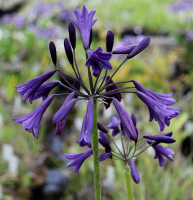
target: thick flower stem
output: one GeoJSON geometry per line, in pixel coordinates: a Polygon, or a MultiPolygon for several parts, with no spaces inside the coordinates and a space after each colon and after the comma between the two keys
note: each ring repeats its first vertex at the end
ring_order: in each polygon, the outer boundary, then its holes
{"type": "Polygon", "coordinates": [[[99,159],[98,143],[98,139],[97,122],[97,100],[94,100],[94,122],[92,138],[93,151],[94,163],[94,176],[95,192],[95,200],[101,200],[101,193],[100,180],[100,176],[99,159]]]}
{"type": "Polygon", "coordinates": [[[128,200],[132,200],[133,199],[132,196],[131,181],[131,174],[128,167],[127,168],[127,163],[126,165],[125,171],[126,177],[125,175],[126,179],[126,186],[127,192],[128,200]]]}

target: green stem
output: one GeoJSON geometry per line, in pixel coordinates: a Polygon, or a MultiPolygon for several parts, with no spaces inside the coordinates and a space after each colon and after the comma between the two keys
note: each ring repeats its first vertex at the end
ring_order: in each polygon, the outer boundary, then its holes
{"type": "Polygon", "coordinates": [[[93,149],[94,165],[94,176],[95,192],[95,200],[101,200],[101,193],[100,180],[100,176],[99,159],[98,143],[98,139],[97,122],[97,100],[94,100],[94,123],[93,128],[92,141],[93,149]]]}
{"type": "Polygon", "coordinates": [[[132,200],[133,198],[132,197],[131,182],[131,174],[128,167],[127,168],[127,163],[126,165],[125,171],[126,177],[125,175],[126,179],[126,186],[128,198],[128,200],[132,200]]]}

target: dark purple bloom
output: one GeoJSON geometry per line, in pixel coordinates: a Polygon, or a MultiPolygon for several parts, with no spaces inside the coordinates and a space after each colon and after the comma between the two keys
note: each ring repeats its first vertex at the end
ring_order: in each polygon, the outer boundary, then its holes
{"type": "Polygon", "coordinates": [[[155,155],[154,159],[157,159],[157,157],[159,161],[159,165],[162,167],[163,166],[165,162],[163,156],[164,156],[170,160],[172,161],[175,159],[171,156],[175,154],[171,149],[164,147],[166,146],[157,145],[153,145],[152,146],[153,142],[148,140],[147,142],[153,147],[155,151],[155,155]]]}
{"type": "Polygon", "coordinates": [[[145,94],[141,92],[137,91],[136,93],[141,100],[146,104],[149,110],[150,116],[150,120],[149,118],[150,123],[154,118],[157,122],[158,121],[160,128],[161,131],[163,131],[165,127],[165,125],[169,126],[170,124],[170,119],[173,118],[177,117],[181,111],[181,110],[176,108],[170,107],[168,107],[168,106],[156,101],[145,94]]]}
{"type": "MultiPolygon", "coordinates": [[[[68,114],[75,104],[77,100],[78,99],[74,98],[73,99],[69,101],[59,109],[57,113],[55,114],[53,118],[53,122],[54,124],[59,122],[65,118],[68,114]]],[[[74,95],[72,92],[71,95],[74,95]]]]}
{"type": "Polygon", "coordinates": [[[78,142],[80,146],[86,146],[86,145],[91,148],[91,143],[93,127],[94,119],[94,102],[92,98],[88,100],[88,102],[86,114],[83,122],[80,135],[77,141],[77,144],[78,142]]]}
{"type": "MultiPolygon", "coordinates": [[[[68,114],[67,114],[63,119],[56,124],[56,128],[55,133],[56,135],[60,135],[65,125],[67,120],[68,114]]],[[[75,95],[75,93],[73,92],[69,94],[63,104],[61,108],[63,107],[73,99],[74,99],[75,95]]]]}
{"type": "Polygon", "coordinates": [[[138,45],[136,44],[132,45],[124,46],[116,48],[111,52],[114,54],[127,54],[131,53],[131,51],[138,45]]]}
{"type": "Polygon", "coordinates": [[[107,133],[107,131],[98,121],[97,123],[97,128],[104,133],[107,133]]]}
{"type": "Polygon", "coordinates": [[[22,117],[16,118],[12,120],[18,123],[22,124],[22,125],[25,129],[26,130],[33,133],[34,137],[38,138],[38,134],[39,126],[41,119],[44,113],[52,101],[54,97],[54,95],[50,95],[47,99],[40,104],[35,110],[28,114],[22,117]]]}
{"type": "Polygon", "coordinates": [[[78,90],[80,90],[80,83],[79,82],[75,80],[72,85],[78,90]]]}
{"type": "Polygon", "coordinates": [[[170,137],[172,136],[160,135],[144,135],[143,137],[150,140],[155,140],[156,142],[163,143],[174,143],[176,140],[172,138],[170,137]]]}
{"type": "Polygon", "coordinates": [[[131,51],[127,57],[129,59],[133,58],[135,56],[145,49],[150,43],[150,39],[151,38],[147,37],[145,38],[131,51]]]}
{"type": "Polygon", "coordinates": [[[111,52],[113,47],[114,41],[114,35],[112,31],[110,29],[107,33],[106,40],[106,48],[107,52],[111,52]]]}
{"type": "Polygon", "coordinates": [[[64,41],[64,46],[67,57],[71,65],[73,66],[73,55],[71,46],[69,41],[66,37],[64,41]]]}
{"type": "Polygon", "coordinates": [[[173,94],[174,93],[165,94],[157,93],[145,88],[145,87],[138,82],[134,80],[133,81],[133,82],[137,90],[143,93],[154,100],[163,104],[168,105],[166,106],[172,105],[176,102],[175,99],[170,98],[173,94]]]}
{"type": "Polygon", "coordinates": [[[57,60],[57,55],[56,48],[54,42],[50,42],[49,45],[50,54],[54,65],[56,66],[57,60]]]}
{"type": "Polygon", "coordinates": [[[90,35],[89,44],[89,48],[92,42],[93,36],[93,32],[91,27],[90,35]]]}
{"type": "Polygon", "coordinates": [[[88,49],[89,46],[90,36],[91,29],[94,24],[97,20],[96,17],[93,21],[93,17],[96,11],[94,10],[92,10],[89,14],[87,9],[84,4],[82,11],[76,10],[74,12],[76,16],[77,20],[77,22],[75,19],[71,19],[71,20],[78,28],[80,32],[82,38],[83,44],[85,49],[88,49]]]}
{"type": "Polygon", "coordinates": [[[52,76],[54,75],[54,73],[58,70],[55,69],[51,70],[27,82],[22,85],[14,87],[17,89],[18,94],[23,95],[23,99],[24,103],[29,97],[29,102],[32,103],[35,93],[36,93],[40,86],[52,76]]]}
{"type": "Polygon", "coordinates": [[[75,49],[76,45],[76,32],[74,24],[71,22],[69,22],[68,31],[69,29],[69,34],[70,42],[72,46],[73,49],[75,49]]]}
{"type": "Polygon", "coordinates": [[[72,160],[68,163],[67,167],[75,167],[74,169],[74,173],[77,174],[78,174],[79,170],[81,166],[85,160],[86,159],[93,154],[93,150],[91,149],[89,149],[89,150],[83,153],[75,154],[68,154],[66,153],[64,154],[66,158],[72,160]]]}
{"type": "Polygon", "coordinates": [[[109,52],[102,53],[102,51],[103,51],[101,47],[99,47],[95,50],[88,49],[87,51],[88,57],[88,58],[85,64],[85,66],[89,67],[92,66],[93,72],[96,74],[100,73],[101,69],[111,70],[113,69],[111,65],[108,60],[111,58],[112,54],[109,52]]]}
{"type": "Polygon", "coordinates": [[[134,141],[136,141],[138,137],[137,133],[131,118],[129,115],[117,99],[113,98],[113,102],[118,114],[122,124],[124,130],[127,134],[130,139],[134,141]]]}
{"type": "MultiPolygon", "coordinates": [[[[110,78],[111,77],[107,75],[106,83],[107,82],[108,82],[107,86],[111,84],[112,84],[114,84],[110,86],[106,88],[106,92],[108,92],[118,89],[117,85],[115,84],[112,83],[114,83],[112,79],[110,79],[110,78]],[[109,82],[109,79],[111,80],[109,82]]],[[[116,94],[114,94],[110,95],[109,93],[108,97],[112,97],[116,98],[120,103],[122,98],[122,97],[120,93],[118,93],[118,90],[116,94]]],[[[112,101],[112,99],[105,99],[104,97],[104,101],[107,103],[104,103],[104,104],[107,110],[109,108],[112,101]]]]}
{"type": "Polygon", "coordinates": [[[52,81],[45,83],[41,85],[35,94],[32,100],[33,101],[42,97],[42,101],[43,101],[47,98],[50,91],[54,88],[59,85],[59,81],[52,81]]]}
{"type": "Polygon", "coordinates": [[[131,118],[133,122],[133,124],[136,128],[136,118],[134,114],[133,115],[132,113],[131,118]]]}
{"type": "Polygon", "coordinates": [[[101,162],[107,158],[112,158],[112,155],[111,150],[112,150],[110,146],[110,142],[108,137],[105,133],[101,132],[99,133],[101,138],[98,139],[99,143],[104,147],[105,147],[105,152],[107,153],[100,154],[99,157],[100,162],[101,162]]]}
{"type": "Polygon", "coordinates": [[[135,164],[131,158],[129,161],[129,162],[131,173],[132,178],[135,183],[139,184],[140,182],[140,178],[136,167],[135,164]]]}
{"type": "Polygon", "coordinates": [[[107,124],[107,128],[114,130],[112,131],[112,135],[113,137],[117,135],[120,131],[120,120],[118,120],[114,115],[112,118],[112,123],[108,125],[107,124]]]}

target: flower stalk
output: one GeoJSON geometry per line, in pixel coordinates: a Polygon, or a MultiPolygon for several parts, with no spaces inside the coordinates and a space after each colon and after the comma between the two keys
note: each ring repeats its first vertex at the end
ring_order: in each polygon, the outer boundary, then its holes
{"type": "Polygon", "coordinates": [[[97,100],[94,100],[94,121],[93,130],[92,139],[93,153],[94,169],[94,177],[95,193],[95,200],[101,200],[101,194],[100,177],[100,173],[99,160],[98,141],[98,137],[97,120],[97,100]]]}
{"type": "Polygon", "coordinates": [[[133,199],[132,196],[131,181],[131,175],[128,165],[126,164],[125,172],[126,176],[125,174],[126,180],[126,188],[127,192],[128,200],[132,200],[133,199]]]}

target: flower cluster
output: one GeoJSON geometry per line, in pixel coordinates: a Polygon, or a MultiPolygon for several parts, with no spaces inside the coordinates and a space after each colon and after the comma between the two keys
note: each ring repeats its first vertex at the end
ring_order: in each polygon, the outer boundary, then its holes
{"type": "MultiPolygon", "coordinates": [[[[23,101],[29,100],[30,103],[39,98],[42,98],[42,102],[34,111],[24,116],[12,120],[23,125],[26,130],[32,133],[37,139],[39,126],[42,116],[56,95],[68,95],[62,106],[53,117],[53,122],[56,126],[55,134],[60,135],[65,125],[69,113],[75,104],[81,100],[87,100],[88,102],[86,113],[82,126],[79,138],[78,137],[77,142],[81,147],[86,146],[90,149],[83,153],[73,155],[65,154],[68,159],[72,160],[67,167],[75,166],[75,173],[78,173],[80,167],[84,160],[93,154],[92,145],[92,138],[94,119],[94,101],[103,102],[107,110],[113,102],[115,108],[120,119],[112,118],[112,124],[108,125],[108,128],[113,130],[112,135],[114,138],[120,131],[123,137],[128,138],[134,145],[129,148],[128,152],[120,152],[120,156],[112,150],[106,129],[102,125],[98,123],[98,127],[100,131],[100,137],[98,141],[104,148],[105,153],[100,155],[100,161],[110,158],[114,156],[129,163],[133,179],[137,184],[140,180],[133,159],[136,155],[136,145],[138,142],[138,131],[136,127],[136,120],[134,115],[130,116],[121,104],[121,93],[134,93],[147,105],[150,115],[150,122],[154,119],[158,122],[162,132],[166,126],[170,126],[170,120],[178,116],[180,109],[169,107],[175,103],[175,100],[171,98],[172,94],[164,94],[156,93],[144,87],[138,82],[134,80],[130,80],[122,82],[114,82],[113,78],[117,72],[127,60],[131,59],[143,51],[150,43],[150,37],[145,37],[139,44],[128,45],[113,49],[114,35],[112,31],[107,31],[106,44],[106,53],[100,46],[95,50],[89,48],[92,42],[92,27],[98,19],[94,18],[95,10],[89,12],[84,5],[81,11],[75,10],[76,19],[71,19],[68,29],[69,31],[69,41],[66,37],[64,41],[64,46],[67,58],[74,72],[75,76],[69,75],[60,70],[57,66],[57,52],[54,42],[50,42],[49,47],[51,56],[55,69],[49,71],[21,85],[16,87],[18,94],[23,95],[23,101]],[[86,55],[86,60],[85,65],[88,71],[89,87],[85,84],[82,78],[77,64],[75,51],[76,47],[76,30],[74,24],[79,29],[86,55]],[[122,63],[118,66],[110,77],[107,72],[113,70],[110,60],[113,54],[126,54],[125,58],[122,63]],[[48,96],[51,90],[58,86],[59,85],[69,90],[69,93],[53,94],[48,96]],[[49,78],[53,76],[56,72],[60,74],[63,79],[64,84],[59,81],[46,82],[49,78]],[[126,83],[133,84],[133,86],[117,88],[119,83],[126,83]],[[66,79],[69,78],[75,82],[72,84],[66,79]]],[[[162,155],[171,159],[172,151],[159,145],[159,143],[170,143],[174,141],[171,137],[171,133],[161,136],[144,136],[147,140],[148,144],[154,148],[156,152],[156,157],[160,162],[161,167],[164,163],[162,155]]]]}

